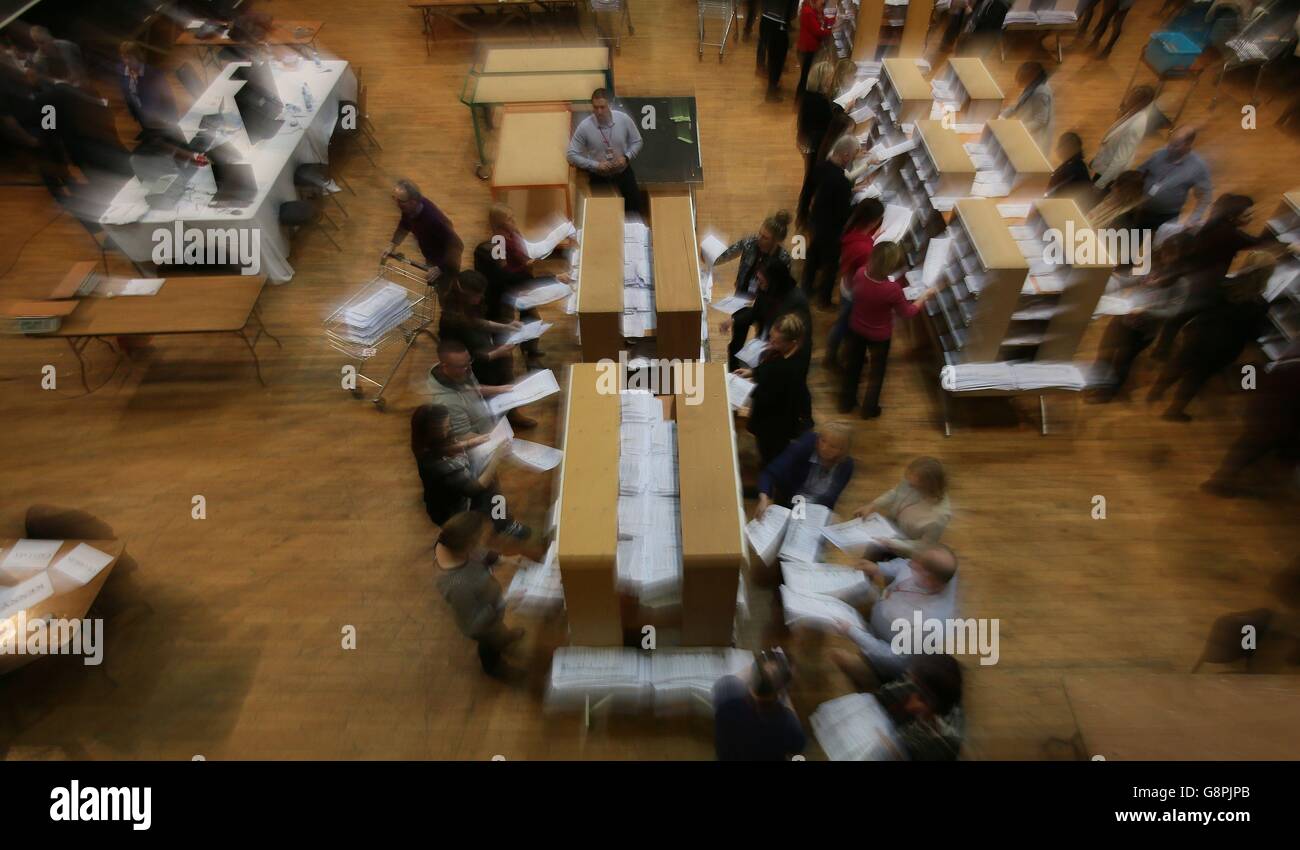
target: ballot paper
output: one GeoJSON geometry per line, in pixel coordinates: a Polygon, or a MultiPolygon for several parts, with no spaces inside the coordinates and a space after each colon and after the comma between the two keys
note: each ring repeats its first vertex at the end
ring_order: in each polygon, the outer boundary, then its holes
{"type": "Polygon", "coordinates": [[[519,328],[514,330],[507,335],[501,344],[510,345],[516,345],[531,340],[539,338],[554,325],[539,320],[525,323],[519,328]]]}
{"type": "Polygon", "coordinates": [[[113,561],[114,557],[85,543],[80,543],[58,561],[53,567],[53,571],[69,578],[79,586],[89,583],[109,564],[113,561]]]}
{"type": "Polygon", "coordinates": [[[803,626],[827,630],[834,630],[842,627],[857,628],[865,631],[867,627],[858,611],[848,604],[834,597],[820,593],[807,593],[796,590],[787,585],[783,585],[779,588],[786,626],[803,626]]]}
{"type": "Polygon", "coordinates": [[[833,101],[843,109],[848,110],[852,104],[865,95],[876,84],[877,80],[875,77],[866,77],[857,80],[851,87],[842,94],[833,101]]]}
{"type": "Polygon", "coordinates": [[[474,476],[480,476],[490,463],[492,457],[502,445],[508,444],[513,437],[513,431],[507,419],[502,417],[488,435],[488,440],[467,450],[467,452],[474,476]]]}
{"type": "Polygon", "coordinates": [[[753,299],[749,297],[741,295],[732,295],[725,298],[710,303],[710,307],[715,310],[731,315],[744,308],[749,306],[753,303],[753,299]]]}
{"type": "Polygon", "coordinates": [[[843,565],[812,562],[800,562],[781,560],[781,567],[784,584],[801,593],[830,595],[850,603],[868,593],[871,584],[862,571],[843,565]]]}
{"type": "Polygon", "coordinates": [[[514,408],[533,403],[560,391],[553,372],[549,369],[530,373],[520,381],[515,382],[513,390],[488,398],[488,406],[491,413],[499,416],[514,408]]]}
{"type": "Polygon", "coordinates": [[[53,596],[54,590],[49,573],[41,572],[13,586],[0,587],[0,621],[5,620],[40,603],[53,596]]]}
{"type": "Polygon", "coordinates": [[[62,545],[61,540],[36,540],[20,539],[5,554],[3,561],[0,561],[0,575],[6,575],[14,580],[23,580],[43,571],[48,567],[52,558],[62,545]]]}
{"type": "Polygon", "coordinates": [[[848,114],[855,124],[860,124],[865,122],[872,118],[874,114],[872,107],[868,103],[863,105],[849,112],[848,114]]]}
{"type": "Polygon", "coordinates": [[[729,648],[673,648],[656,649],[649,659],[649,674],[656,714],[679,708],[712,707],[712,693],[714,685],[725,676],[745,674],[753,665],[754,659],[752,651],[729,648]]]}
{"type": "Polygon", "coordinates": [[[878,161],[883,162],[901,154],[912,151],[919,143],[919,138],[915,137],[895,144],[887,146],[882,144],[877,145],[869,151],[878,161]]]}
{"type": "Polygon", "coordinates": [[[558,543],[552,540],[542,564],[529,561],[522,562],[505,593],[505,602],[518,613],[531,616],[545,616],[560,610],[564,604],[564,596],[557,560],[558,543]]]}
{"type": "Polygon", "coordinates": [[[793,511],[786,529],[784,540],[779,551],[781,561],[816,562],[820,551],[822,538],[821,529],[830,521],[831,513],[829,508],[821,504],[804,503],[801,508],[802,518],[797,518],[793,511]]]}
{"type": "Polygon", "coordinates": [[[516,289],[506,294],[504,300],[512,306],[521,311],[531,309],[569,297],[573,292],[569,285],[551,278],[536,278],[529,286],[516,289]]]}
{"type": "Polygon", "coordinates": [[[760,338],[754,338],[746,343],[736,354],[737,359],[744,363],[751,368],[757,367],[768,344],[766,339],[760,338]]]}
{"type": "Polygon", "coordinates": [[[874,513],[865,518],[857,518],[821,529],[822,535],[833,545],[847,553],[859,556],[865,552],[866,548],[877,540],[898,538],[902,535],[887,519],[874,513]]]}
{"type": "Polygon", "coordinates": [[[337,314],[340,335],[352,342],[369,346],[375,345],[390,331],[411,316],[410,293],[403,287],[393,282],[387,282],[364,291],[337,314]]]}
{"type": "Polygon", "coordinates": [[[105,277],[91,294],[102,297],[137,296],[151,296],[158,293],[166,279],[158,278],[137,278],[127,279],[111,277],[105,277]]]}
{"type": "Polygon", "coordinates": [[[999,179],[982,182],[976,181],[972,188],[971,195],[975,197],[1002,198],[1010,194],[1012,186],[1009,183],[999,179]]]}
{"type": "Polygon", "coordinates": [[[728,396],[732,409],[738,410],[745,407],[756,386],[754,382],[733,373],[727,373],[727,388],[728,396]]]}
{"type": "Polygon", "coordinates": [[[547,697],[548,702],[576,703],[581,705],[585,697],[611,696],[638,702],[648,702],[651,697],[648,667],[650,657],[633,648],[615,647],[581,647],[570,646],[558,648],[554,651],[547,697]]]}
{"type": "Polygon", "coordinates": [[[546,258],[553,252],[558,244],[565,239],[577,234],[572,222],[566,221],[553,228],[543,239],[536,243],[525,240],[525,248],[529,258],[534,260],[546,258]]]}
{"type": "Polygon", "coordinates": [[[809,717],[812,733],[830,761],[892,761],[906,759],[906,750],[888,713],[873,694],[852,693],[821,704],[809,717]]]}
{"type": "Polygon", "coordinates": [[[659,399],[648,392],[634,391],[628,391],[621,394],[620,398],[621,408],[621,420],[623,424],[634,423],[648,423],[661,421],[663,417],[663,406],[659,399]]]}
{"type": "Polygon", "coordinates": [[[949,237],[936,237],[929,240],[922,270],[920,284],[923,288],[930,288],[940,285],[940,276],[948,264],[953,240],[949,237]]]}
{"type": "Polygon", "coordinates": [[[913,210],[904,206],[887,203],[881,223],[872,241],[876,244],[883,242],[899,242],[905,234],[912,223],[913,215],[913,210]]]}
{"type": "Polygon", "coordinates": [[[770,565],[774,563],[780,550],[791,515],[791,510],[779,505],[769,505],[761,519],[753,519],[748,522],[745,528],[746,537],[755,553],[765,564],[770,565]]]}
{"type": "Polygon", "coordinates": [[[563,452],[558,449],[529,441],[516,439],[510,441],[510,457],[521,464],[536,471],[549,471],[559,465],[563,459],[563,452]]]}
{"type": "Polygon", "coordinates": [[[715,264],[719,256],[727,249],[728,245],[717,236],[712,233],[706,233],[700,243],[700,250],[708,265],[711,266],[715,264]]]}

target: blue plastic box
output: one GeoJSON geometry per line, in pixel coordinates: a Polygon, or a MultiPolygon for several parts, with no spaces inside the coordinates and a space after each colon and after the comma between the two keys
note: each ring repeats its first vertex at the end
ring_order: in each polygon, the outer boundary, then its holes
{"type": "Polygon", "coordinates": [[[1202,52],[1203,47],[1183,33],[1171,31],[1152,33],[1145,54],[1146,60],[1157,73],[1164,74],[1173,71],[1181,71],[1190,68],[1202,52]]]}

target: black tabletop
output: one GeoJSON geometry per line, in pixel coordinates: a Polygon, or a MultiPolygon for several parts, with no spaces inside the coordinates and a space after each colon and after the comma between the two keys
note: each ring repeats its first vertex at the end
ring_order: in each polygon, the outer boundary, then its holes
{"type": "Polygon", "coordinates": [[[619,97],[615,107],[627,113],[636,123],[644,141],[644,146],[633,165],[637,181],[642,184],[671,183],[703,183],[696,104],[695,97],[619,97]],[[653,129],[645,126],[651,113],[654,119],[653,129]],[[653,113],[647,112],[646,107],[653,107],[653,113]]]}

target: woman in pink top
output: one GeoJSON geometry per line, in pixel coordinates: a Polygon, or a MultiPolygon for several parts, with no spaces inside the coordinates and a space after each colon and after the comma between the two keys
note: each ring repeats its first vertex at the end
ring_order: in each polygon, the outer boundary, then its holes
{"type": "Polygon", "coordinates": [[[904,295],[902,286],[889,277],[901,269],[904,257],[902,249],[895,242],[876,243],[867,265],[858,270],[853,279],[853,301],[847,337],[847,362],[841,394],[840,411],[846,413],[852,410],[856,402],[858,383],[869,353],[871,361],[867,389],[862,408],[863,418],[875,418],[881,414],[879,400],[889,352],[895,314],[905,318],[914,315],[935,292],[931,289],[911,303],[904,295]]]}

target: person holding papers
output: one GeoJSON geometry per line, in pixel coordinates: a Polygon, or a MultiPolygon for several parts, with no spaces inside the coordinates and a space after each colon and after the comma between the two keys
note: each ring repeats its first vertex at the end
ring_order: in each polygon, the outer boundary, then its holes
{"type": "Polygon", "coordinates": [[[762,652],[746,678],[732,675],[722,677],[713,686],[713,700],[715,731],[715,750],[719,761],[783,761],[802,752],[806,744],[806,737],[786,691],[791,676],[783,652],[762,652]]]}
{"type": "Polygon", "coordinates": [[[1021,64],[1016,75],[1016,81],[1023,89],[1016,102],[1004,110],[1000,117],[1020,120],[1038,145],[1039,149],[1046,154],[1050,151],[1055,138],[1054,127],[1054,96],[1046,69],[1041,63],[1031,61],[1021,64]]]}
{"type": "Polygon", "coordinates": [[[768,347],[759,365],[753,369],[743,368],[734,371],[737,375],[753,380],[756,385],[751,396],[748,429],[756,438],[762,468],[769,466],[792,441],[812,425],[811,398],[806,382],[807,369],[798,356],[805,343],[808,331],[804,319],[794,313],[787,313],[779,318],[770,330],[768,347]]]}
{"type": "MultiPolygon", "coordinates": [[[[441,405],[425,404],[414,410],[411,420],[411,449],[415,458],[423,490],[423,500],[430,519],[441,527],[455,514],[472,509],[492,518],[495,498],[500,494],[496,482],[496,474],[501,460],[508,452],[506,443],[500,444],[477,475],[467,452],[454,443],[451,436],[449,411],[441,405]]],[[[526,539],[532,533],[528,527],[517,522],[508,514],[492,519],[496,533],[518,539],[526,539]]]]}
{"type": "Polygon", "coordinates": [[[458,339],[444,338],[439,340],[437,348],[438,361],[429,372],[428,385],[432,393],[432,403],[446,407],[450,417],[451,438],[460,450],[466,450],[486,442],[495,420],[484,399],[511,391],[513,386],[481,386],[471,370],[473,359],[465,343],[458,339]]]}
{"type": "Polygon", "coordinates": [[[918,550],[909,560],[897,559],[878,563],[865,559],[856,566],[872,579],[880,578],[887,582],[884,591],[877,591],[871,586],[866,600],[872,604],[867,628],[841,622],[840,629],[860,648],[860,654],[836,649],[832,654],[832,660],[857,686],[865,690],[871,689],[872,681],[883,682],[904,675],[911,656],[894,653],[891,643],[896,633],[892,624],[900,620],[912,623],[918,614],[922,621],[933,619],[947,621],[955,616],[958,560],[954,552],[941,544],[932,544],[918,550]]]}
{"type": "Polygon", "coordinates": [[[878,551],[868,554],[910,556],[922,547],[938,542],[952,516],[946,473],[941,463],[932,457],[921,457],[912,461],[907,467],[903,478],[898,485],[854,512],[855,517],[863,518],[878,513],[905,535],[899,538],[877,541],[878,551]]]}
{"type": "MultiPolygon", "coordinates": [[[[791,258],[783,245],[790,221],[790,212],[780,210],[763,220],[757,233],[738,240],[723,251],[714,261],[713,267],[739,257],[735,287],[736,295],[756,298],[758,294],[760,273],[769,262],[776,260],[789,269],[791,258]]],[[[754,320],[753,307],[743,307],[722,323],[720,328],[724,333],[730,330],[731,340],[728,347],[729,367],[733,370],[743,365],[736,359],[736,354],[744,345],[754,320]]]]}
{"type": "Polygon", "coordinates": [[[964,738],[965,720],[961,706],[962,696],[962,678],[961,667],[952,655],[920,655],[912,658],[904,677],[884,684],[875,695],[894,723],[894,732],[903,749],[903,755],[911,761],[949,761],[957,759],[964,738]]]}
{"type": "Polygon", "coordinates": [[[498,553],[486,549],[487,538],[491,529],[483,515],[476,512],[464,512],[451,517],[444,526],[435,547],[434,562],[435,583],[439,592],[448,605],[462,634],[476,642],[482,670],[490,676],[511,680],[518,678],[522,672],[508,665],[502,657],[506,649],[524,636],[524,630],[507,628],[504,621],[504,598],[500,584],[491,572],[502,560],[498,553]]]}
{"type": "Polygon", "coordinates": [[[852,209],[852,183],[846,171],[858,153],[860,145],[854,136],[844,135],[834,142],[826,159],[817,165],[813,174],[809,216],[811,233],[803,275],[802,286],[810,301],[815,295],[822,308],[830,308],[833,287],[839,267],[840,240],[852,209]]]}
{"type": "Polygon", "coordinates": [[[422,195],[419,188],[413,181],[404,178],[397,181],[392,194],[400,213],[400,218],[388,248],[381,259],[393,254],[409,234],[414,234],[425,263],[430,266],[425,278],[431,284],[440,278],[447,279],[456,275],[460,270],[464,244],[454,230],[451,222],[433,202],[422,195]]]}
{"type": "Polygon", "coordinates": [[[902,286],[890,277],[901,268],[904,255],[899,245],[892,242],[881,242],[875,246],[868,264],[855,274],[853,288],[853,303],[847,340],[848,346],[847,360],[840,399],[840,412],[845,413],[852,411],[856,402],[858,384],[868,355],[871,361],[867,389],[861,409],[863,418],[876,418],[883,413],[879,403],[891,341],[895,313],[904,318],[913,317],[936,292],[933,288],[927,289],[917,300],[909,302],[904,295],[902,286]]]}
{"type": "Polygon", "coordinates": [[[1059,162],[1050,176],[1046,195],[1050,197],[1065,197],[1076,201],[1083,211],[1091,209],[1095,204],[1097,199],[1091,176],[1083,154],[1082,140],[1078,134],[1073,132],[1065,132],[1057,140],[1056,155],[1059,162]]]}
{"type": "Polygon", "coordinates": [[[795,496],[802,497],[806,504],[822,505],[833,510],[841,494],[853,476],[854,462],[850,454],[852,431],[846,422],[831,422],[814,431],[810,430],[793,442],[770,464],[761,471],[758,484],[759,496],[754,518],[761,518],[771,504],[790,507],[795,496]]]}
{"type": "Polygon", "coordinates": [[[1123,173],[1131,168],[1138,149],[1145,138],[1150,124],[1156,113],[1154,105],[1155,91],[1151,86],[1141,85],[1132,89],[1122,103],[1119,117],[1104,134],[1096,154],[1089,165],[1096,176],[1096,184],[1099,189],[1105,189],[1123,173]]]}
{"type": "Polygon", "coordinates": [[[866,198],[854,206],[841,239],[840,268],[839,272],[841,303],[840,312],[828,336],[823,366],[833,371],[840,368],[839,356],[841,344],[848,329],[852,307],[852,282],[859,269],[865,266],[869,260],[884,217],[885,209],[881,201],[875,198],[866,198]]]}
{"type": "Polygon", "coordinates": [[[591,186],[607,185],[615,187],[623,198],[626,212],[638,212],[641,207],[640,191],[631,164],[644,145],[635,121],[625,113],[611,109],[608,92],[602,88],[594,91],[591,97],[592,114],[579,123],[571,139],[567,152],[567,159],[570,164],[588,173],[591,186]]]}
{"type": "Polygon", "coordinates": [[[833,31],[837,12],[832,4],[828,9],[827,0],[804,0],[799,13],[799,32],[796,46],[799,56],[801,71],[799,82],[796,89],[796,99],[803,95],[814,58],[833,31]]]}
{"type": "Polygon", "coordinates": [[[1178,220],[1189,195],[1196,195],[1196,204],[1189,218],[1189,223],[1199,222],[1208,210],[1212,195],[1212,183],[1208,167],[1203,160],[1193,149],[1197,133],[1193,127],[1181,127],[1173,132],[1166,146],[1154,152],[1136,169],[1144,175],[1146,197],[1142,206],[1139,227],[1155,233],[1167,222],[1178,220]]]}
{"type": "MultiPolygon", "coordinates": [[[[771,329],[780,318],[788,314],[797,315],[802,321],[807,333],[811,335],[812,321],[807,298],[797,285],[787,266],[777,258],[772,258],[758,272],[758,290],[752,310],[751,320],[758,338],[768,338],[771,329]]],[[[811,340],[806,337],[797,354],[797,359],[806,378],[811,362],[811,340]]]]}

